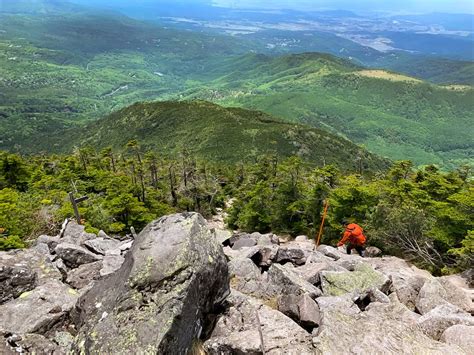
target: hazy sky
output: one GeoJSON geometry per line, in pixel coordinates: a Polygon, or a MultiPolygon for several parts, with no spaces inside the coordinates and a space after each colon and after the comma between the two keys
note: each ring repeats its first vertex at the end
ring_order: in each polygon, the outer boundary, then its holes
{"type": "Polygon", "coordinates": [[[331,9],[340,9],[362,11],[385,11],[430,13],[428,12],[445,12],[474,13],[474,0],[212,0],[216,5],[234,7],[239,7],[280,8],[306,10],[326,8],[331,9]]]}
{"type": "Polygon", "coordinates": [[[474,14],[474,0],[68,0],[77,3],[86,3],[98,5],[121,6],[139,6],[142,4],[183,3],[213,4],[218,6],[240,8],[280,9],[311,10],[337,9],[358,11],[359,12],[377,12],[416,13],[448,12],[451,13],[467,13],[474,14]]]}

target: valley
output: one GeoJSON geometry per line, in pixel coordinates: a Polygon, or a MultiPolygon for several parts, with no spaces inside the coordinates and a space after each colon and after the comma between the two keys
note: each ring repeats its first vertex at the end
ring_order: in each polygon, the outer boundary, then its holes
{"type": "MultiPolygon", "coordinates": [[[[413,54],[408,51],[381,51],[348,38],[348,29],[373,33],[393,31],[395,25],[403,33],[425,32],[428,24],[418,25],[406,18],[362,18],[350,12],[330,12],[303,14],[299,12],[271,14],[233,10],[224,22],[219,8],[205,18],[173,17],[173,6],[164,17],[145,22],[106,10],[99,11],[79,6],[75,14],[47,5],[39,9],[43,14],[7,11],[0,14],[0,148],[22,152],[61,152],[66,147],[56,138],[71,130],[81,132],[93,121],[140,101],[159,101],[206,100],[228,107],[239,107],[263,111],[277,118],[318,128],[361,145],[373,153],[392,159],[410,159],[418,165],[434,163],[449,168],[472,163],[472,127],[474,62],[421,53],[413,54]]],[[[455,47],[458,40],[469,41],[469,35],[457,33],[450,43],[455,47]]],[[[444,45],[424,41],[438,48],[444,45]]]]}

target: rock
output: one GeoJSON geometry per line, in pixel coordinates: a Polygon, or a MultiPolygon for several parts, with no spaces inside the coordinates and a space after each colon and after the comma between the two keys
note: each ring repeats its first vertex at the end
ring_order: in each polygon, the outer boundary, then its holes
{"type": "Polygon", "coordinates": [[[257,245],[262,246],[269,246],[273,245],[272,240],[272,235],[270,234],[267,234],[263,235],[259,235],[257,239],[257,245]]]}
{"type": "Polygon", "coordinates": [[[219,229],[215,229],[214,233],[215,235],[215,237],[219,244],[224,244],[232,237],[232,233],[230,231],[219,229]]]}
{"type": "Polygon", "coordinates": [[[343,256],[345,256],[339,250],[333,247],[324,245],[320,245],[317,249],[317,251],[328,257],[329,257],[334,260],[338,260],[343,256]]]}
{"type": "Polygon", "coordinates": [[[280,245],[280,240],[278,236],[274,234],[272,234],[271,237],[272,244],[276,245],[280,245]]]}
{"type": "Polygon", "coordinates": [[[450,327],[445,330],[442,335],[440,340],[448,344],[457,345],[462,349],[468,354],[472,352],[474,348],[474,326],[460,325],[459,324],[450,327]]]}
{"type": "Polygon", "coordinates": [[[37,283],[37,274],[32,268],[25,264],[17,264],[15,258],[8,259],[6,258],[1,258],[0,273],[0,304],[20,296],[23,292],[29,291],[35,288],[37,283]]]}
{"type": "Polygon", "coordinates": [[[32,249],[16,250],[8,252],[0,252],[0,304],[6,301],[17,297],[24,292],[33,289],[35,286],[43,284],[53,279],[57,280],[61,280],[62,276],[60,272],[50,260],[50,255],[33,248],[32,249]]]}
{"type": "Polygon", "coordinates": [[[234,250],[230,247],[228,246],[224,246],[223,249],[224,253],[229,260],[231,260],[235,258],[239,258],[242,257],[241,252],[239,251],[234,250]]]}
{"type": "Polygon", "coordinates": [[[127,239],[122,242],[119,247],[120,251],[123,253],[131,249],[133,245],[133,240],[134,239],[130,240],[127,239]]]}
{"type": "Polygon", "coordinates": [[[436,307],[418,319],[419,326],[424,332],[426,334],[436,340],[440,339],[444,331],[450,327],[458,324],[463,325],[474,326],[474,318],[468,313],[453,305],[447,303],[436,307]]]}
{"type": "Polygon", "coordinates": [[[37,243],[32,249],[43,255],[47,256],[50,261],[52,261],[54,260],[54,256],[50,255],[50,250],[47,244],[45,243],[37,243]]]}
{"type": "Polygon", "coordinates": [[[364,259],[364,262],[371,265],[378,271],[389,277],[392,282],[390,290],[391,292],[395,292],[400,302],[407,306],[410,310],[414,311],[416,307],[416,303],[418,295],[426,280],[433,278],[429,273],[409,265],[406,261],[393,257],[381,257],[383,258],[368,259],[364,259]]]}
{"type": "Polygon", "coordinates": [[[302,249],[294,247],[290,247],[284,246],[286,247],[280,247],[277,254],[276,259],[275,261],[279,263],[290,262],[291,262],[297,265],[302,265],[306,263],[306,254],[302,249]]]}
{"type": "Polygon", "coordinates": [[[116,271],[121,267],[125,260],[125,258],[119,254],[119,255],[105,255],[102,261],[102,267],[100,270],[99,275],[102,277],[106,276],[115,272],[116,271]]]}
{"type": "Polygon", "coordinates": [[[107,239],[112,239],[102,230],[101,229],[97,235],[98,238],[107,239]]]}
{"type": "Polygon", "coordinates": [[[470,313],[473,314],[474,312],[474,285],[472,285],[468,278],[462,275],[469,275],[465,272],[461,274],[457,274],[446,276],[441,277],[439,280],[443,282],[443,285],[446,289],[451,284],[455,286],[464,292],[470,301],[470,309],[471,307],[470,313]]]}
{"type": "Polygon", "coordinates": [[[250,250],[246,253],[241,256],[246,257],[252,259],[255,264],[261,267],[267,267],[271,265],[276,258],[279,250],[279,246],[273,244],[266,246],[258,246],[250,250]]]}
{"type": "Polygon", "coordinates": [[[429,312],[433,309],[442,304],[452,304],[466,311],[471,312],[472,302],[463,291],[447,280],[433,278],[426,281],[420,291],[416,301],[416,308],[421,314],[425,314],[429,312]]]}
{"type": "Polygon", "coordinates": [[[62,276],[62,281],[64,281],[67,277],[68,272],[69,270],[66,265],[65,265],[63,260],[59,258],[53,263],[57,269],[58,269],[62,276]]]}
{"type": "Polygon", "coordinates": [[[257,243],[255,239],[251,238],[241,238],[234,243],[232,247],[233,250],[239,250],[246,247],[252,247],[256,245],[257,245],[257,243]]]}
{"type": "Polygon", "coordinates": [[[371,258],[379,256],[383,253],[382,252],[379,248],[372,246],[366,248],[364,253],[364,257],[369,257],[371,258]]]}
{"type": "Polygon", "coordinates": [[[74,244],[68,243],[60,243],[55,249],[56,254],[61,258],[68,267],[73,268],[79,267],[81,265],[98,261],[102,259],[102,256],[95,254],[80,246],[74,244]]]}
{"type": "Polygon", "coordinates": [[[255,242],[254,246],[255,245],[256,245],[257,240],[249,234],[247,233],[239,233],[232,235],[232,236],[228,241],[230,246],[233,247],[236,242],[240,240],[247,239],[253,239],[255,242]]]}
{"type": "Polygon", "coordinates": [[[319,263],[306,263],[306,264],[292,269],[293,271],[306,281],[311,284],[316,285],[320,283],[320,275],[321,271],[329,270],[330,271],[346,271],[344,268],[334,264],[325,262],[321,262],[319,263]]]}
{"type": "Polygon", "coordinates": [[[91,251],[97,254],[105,255],[107,251],[116,249],[122,244],[120,241],[108,238],[96,238],[94,239],[88,240],[84,242],[85,247],[86,247],[91,251]]]}
{"type": "Polygon", "coordinates": [[[320,289],[311,284],[306,281],[293,271],[288,269],[281,265],[277,264],[273,264],[268,271],[268,279],[271,284],[275,287],[275,291],[279,294],[285,294],[302,295],[307,293],[313,298],[320,296],[322,293],[320,289]]]}
{"type": "Polygon", "coordinates": [[[77,268],[72,270],[67,274],[67,278],[66,283],[77,289],[81,289],[87,286],[91,282],[100,278],[100,271],[102,267],[102,261],[98,261],[96,262],[82,265],[77,268]]]}
{"type": "Polygon", "coordinates": [[[465,281],[469,288],[474,288],[474,268],[471,267],[470,269],[466,270],[462,273],[460,275],[465,281]]]}
{"type": "Polygon", "coordinates": [[[324,295],[338,296],[355,291],[362,292],[366,291],[373,287],[381,289],[382,288],[387,288],[389,284],[389,279],[384,275],[374,270],[371,266],[364,264],[356,265],[356,270],[352,272],[346,271],[347,272],[333,271],[323,271],[320,273],[321,285],[324,295]]]}
{"type": "Polygon", "coordinates": [[[328,354],[448,354],[462,354],[459,348],[438,342],[428,337],[417,327],[416,323],[408,321],[407,313],[412,313],[402,303],[394,302],[388,304],[376,303],[370,304],[363,312],[353,303],[351,293],[342,296],[320,297],[316,299],[321,317],[318,336],[314,345],[316,346],[315,353],[328,354]]]}
{"type": "Polygon", "coordinates": [[[321,320],[320,317],[319,307],[317,303],[307,294],[303,295],[298,303],[299,319],[299,323],[306,329],[311,329],[319,326],[321,320]]]}
{"type": "Polygon", "coordinates": [[[328,257],[321,253],[313,250],[307,253],[306,262],[306,264],[319,263],[323,263],[332,264],[336,265],[333,258],[328,257]]]}
{"type": "Polygon", "coordinates": [[[27,291],[14,300],[0,306],[0,333],[16,333],[20,334],[33,333],[37,333],[42,334],[49,330],[68,314],[68,313],[74,306],[78,297],[78,293],[69,287],[56,280],[52,280],[30,291],[27,291]]]}
{"type": "Polygon", "coordinates": [[[369,290],[368,289],[367,296],[372,304],[372,302],[386,303],[390,303],[391,302],[389,297],[377,288],[373,288],[369,290]]]}
{"type": "Polygon", "coordinates": [[[295,239],[296,242],[306,242],[308,241],[308,237],[305,235],[299,235],[301,236],[297,236],[295,239]]]}
{"type": "Polygon", "coordinates": [[[54,250],[56,247],[61,241],[59,237],[55,237],[44,235],[40,235],[37,240],[37,244],[43,243],[48,245],[50,253],[54,252],[54,250]]]}
{"type": "Polygon", "coordinates": [[[261,342],[258,330],[257,312],[260,320],[265,351],[267,355],[288,354],[313,354],[314,350],[311,344],[311,336],[301,327],[282,313],[263,304],[254,298],[243,295],[233,290],[228,300],[231,306],[218,321],[210,339],[205,342],[205,349],[209,355],[234,354],[261,354],[261,342]]]}
{"type": "Polygon", "coordinates": [[[299,313],[298,304],[301,298],[301,296],[290,294],[284,294],[277,297],[277,307],[278,311],[279,311],[295,321],[299,321],[299,313]]]}
{"type": "Polygon", "coordinates": [[[229,261],[229,271],[231,278],[231,284],[233,288],[245,294],[251,295],[255,295],[259,294],[262,289],[262,285],[263,281],[261,277],[261,273],[258,267],[254,263],[253,261],[247,258],[237,258],[229,261]]]}
{"type": "Polygon", "coordinates": [[[474,296],[474,289],[466,289],[462,287],[468,285],[464,284],[455,282],[458,281],[453,277],[447,277],[442,277],[437,279],[441,284],[446,292],[446,301],[464,310],[469,313],[474,314],[474,302],[473,304],[474,296]]]}
{"type": "MultiPolygon", "coordinates": [[[[38,354],[52,354],[56,355],[63,354],[59,346],[50,340],[43,336],[38,334],[25,334],[20,336],[12,336],[7,339],[7,346],[11,352],[11,354],[25,353],[38,354]]],[[[10,354],[7,352],[0,352],[3,355],[10,354]]]]}
{"type": "Polygon", "coordinates": [[[62,331],[64,332],[56,332],[54,336],[54,340],[61,348],[64,352],[69,354],[72,353],[72,347],[74,342],[74,338],[70,333],[66,332],[62,331]]]}
{"type": "Polygon", "coordinates": [[[183,354],[190,350],[193,341],[198,338],[205,324],[206,317],[213,311],[214,307],[225,299],[229,292],[229,279],[227,263],[221,247],[207,227],[206,222],[201,216],[195,213],[184,213],[164,217],[151,223],[138,235],[121,268],[111,275],[96,282],[92,288],[81,297],[74,320],[80,330],[74,345],[74,352],[99,353],[170,353],[183,354]]]}
{"type": "Polygon", "coordinates": [[[92,240],[98,237],[94,234],[85,232],[85,227],[81,225],[77,224],[77,222],[73,220],[69,220],[63,231],[62,236],[60,239],[60,243],[68,243],[73,244],[77,246],[84,246],[87,240],[92,240]]]}
{"type": "Polygon", "coordinates": [[[238,258],[230,261],[228,265],[229,265],[229,272],[231,277],[235,276],[243,278],[258,279],[261,275],[259,268],[255,265],[253,261],[247,258],[238,258]]]}

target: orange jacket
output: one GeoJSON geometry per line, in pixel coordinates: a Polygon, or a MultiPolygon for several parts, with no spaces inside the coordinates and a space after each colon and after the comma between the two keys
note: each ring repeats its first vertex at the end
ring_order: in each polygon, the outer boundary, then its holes
{"type": "Polygon", "coordinates": [[[361,246],[365,244],[366,240],[366,238],[363,233],[363,229],[358,225],[354,223],[348,224],[342,238],[338,244],[338,246],[342,246],[348,242],[353,245],[359,245],[361,246]]]}

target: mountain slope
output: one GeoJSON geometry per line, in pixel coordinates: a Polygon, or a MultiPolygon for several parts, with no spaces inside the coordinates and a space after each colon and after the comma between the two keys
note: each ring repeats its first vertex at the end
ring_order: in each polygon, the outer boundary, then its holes
{"type": "Polygon", "coordinates": [[[249,50],[245,43],[225,37],[172,30],[130,19],[121,15],[90,12],[86,14],[60,15],[22,15],[0,14],[0,149],[27,151],[35,147],[34,138],[37,133],[47,135],[71,126],[96,119],[135,102],[146,100],[168,99],[197,84],[191,75],[197,77],[209,67],[215,67],[225,56],[245,53],[249,50]]]}
{"type": "Polygon", "coordinates": [[[168,102],[138,103],[114,113],[83,128],[79,135],[76,130],[65,134],[61,143],[62,149],[70,149],[75,144],[90,145],[97,148],[112,147],[122,149],[129,140],[136,139],[147,149],[154,149],[164,156],[177,155],[185,150],[195,155],[211,160],[227,162],[252,161],[264,154],[275,154],[282,158],[297,155],[307,161],[318,165],[335,164],[345,169],[359,169],[359,157],[365,169],[378,170],[387,166],[387,161],[369,153],[350,142],[320,130],[303,125],[286,123],[264,113],[237,108],[226,108],[204,101],[192,102],[168,102]]]}
{"type": "Polygon", "coordinates": [[[207,88],[188,93],[189,97],[196,97],[215,101],[225,105],[258,109],[295,122],[302,122],[338,133],[342,133],[351,140],[364,145],[373,152],[395,159],[410,159],[419,164],[439,163],[448,167],[471,162],[474,151],[472,141],[473,131],[472,120],[474,109],[474,90],[469,86],[443,87],[429,84],[417,79],[382,70],[368,70],[328,55],[312,54],[303,54],[273,58],[260,56],[258,61],[251,67],[242,66],[246,61],[242,58],[236,62],[235,71],[231,71],[208,84],[207,88]]]}

